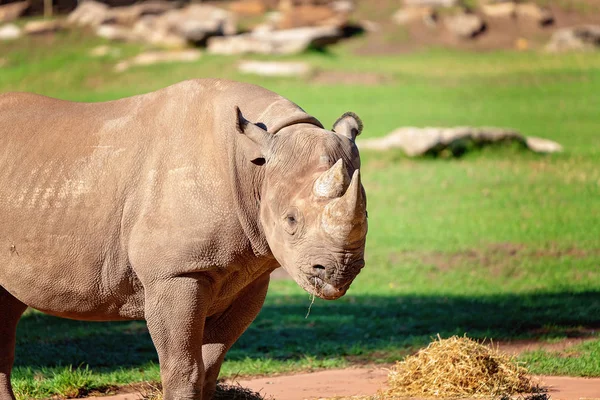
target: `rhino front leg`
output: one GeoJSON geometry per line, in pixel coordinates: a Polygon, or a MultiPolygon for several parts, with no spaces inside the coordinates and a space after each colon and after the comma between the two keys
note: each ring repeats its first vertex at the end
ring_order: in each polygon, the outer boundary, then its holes
{"type": "Polygon", "coordinates": [[[204,367],[202,359],[202,341],[207,302],[206,298],[209,293],[200,280],[195,277],[183,276],[157,281],[145,286],[145,315],[149,331],[157,351],[160,365],[164,400],[201,400],[204,380],[204,367]]]}
{"type": "Polygon", "coordinates": [[[0,399],[14,399],[10,381],[11,372],[14,360],[16,337],[16,326],[22,314],[26,310],[27,306],[18,300],[4,289],[0,285],[0,399]]]}
{"type": "Polygon", "coordinates": [[[216,388],[217,379],[226,353],[248,327],[258,314],[263,305],[267,292],[270,273],[267,273],[248,286],[244,290],[231,306],[222,314],[216,317],[207,319],[204,333],[203,348],[202,348],[204,364],[206,368],[206,375],[204,387],[204,399],[211,399],[216,388]]]}

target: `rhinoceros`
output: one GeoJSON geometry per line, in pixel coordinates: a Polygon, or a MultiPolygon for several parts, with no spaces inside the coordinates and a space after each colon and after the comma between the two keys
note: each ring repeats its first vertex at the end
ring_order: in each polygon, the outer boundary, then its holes
{"type": "Polygon", "coordinates": [[[164,399],[211,399],[225,354],[255,318],[264,303],[271,272],[281,266],[308,292],[326,300],[342,297],[363,266],[367,228],[366,195],[359,176],[360,158],[354,142],[363,125],[355,113],[344,113],[329,131],[294,103],[259,86],[223,80],[203,79],[182,82],[151,93],[103,103],[75,103],[32,94],[10,93],[0,95],[0,399],[14,398],[9,379],[14,357],[16,324],[28,306],[50,315],[88,321],[145,320],[159,358],[164,399]]]}

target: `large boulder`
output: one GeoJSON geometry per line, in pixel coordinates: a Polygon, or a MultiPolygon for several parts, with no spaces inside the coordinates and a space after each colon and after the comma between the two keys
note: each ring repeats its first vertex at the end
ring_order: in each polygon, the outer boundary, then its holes
{"type": "Polygon", "coordinates": [[[486,25],[482,18],[475,14],[461,13],[463,14],[449,15],[444,20],[447,29],[455,35],[461,38],[473,38],[484,32],[486,28],[486,25]]]}
{"type": "Polygon", "coordinates": [[[21,2],[16,2],[3,5],[0,5],[0,22],[9,22],[18,19],[27,9],[30,5],[30,1],[19,1],[21,2]]]}
{"type": "Polygon", "coordinates": [[[68,23],[80,26],[86,26],[97,27],[106,21],[109,15],[109,7],[105,4],[91,0],[85,0],[79,4],[77,8],[70,13],[67,19],[68,23]]]}
{"type": "Polygon", "coordinates": [[[202,45],[210,36],[234,35],[237,31],[235,18],[231,12],[214,6],[202,4],[192,4],[184,8],[169,11],[159,16],[149,17],[144,17],[134,25],[133,31],[142,39],[155,44],[181,42],[189,42],[202,45]]]}
{"type": "Polygon", "coordinates": [[[294,29],[273,31],[254,31],[250,33],[241,35],[222,37],[213,37],[208,42],[208,52],[216,54],[246,54],[250,53],[263,54],[294,54],[303,52],[310,47],[321,48],[336,42],[342,38],[343,34],[340,28],[334,27],[306,27],[294,29]]]}
{"type": "Polygon", "coordinates": [[[454,128],[424,128],[404,127],[394,131],[382,138],[363,140],[358,143],[361,149],[385,150],[392,149],[400,149],[407,155],[412,157],[416,156],[445,154],[458,155],[462,154],[471,147],[479,147],[491,144],[505,142],[515,142],[535,152],[544,153],[549,153],[562,151],[560,144],[542,138],[526,138],[515,130],[496,128],[458,127],[454,128]]]}
{"type": "Polygon", "coordinates": [[[187,40],[183,37],[176,33],[171,31],[169,27],[161,21],[157,21],[157,17],[148,16],[140,19],[134,26],[132,30],[133,36],[138,40],[161,47],[176,48],[185,47],[187,44],[187,40]]]}
{"type": "Polygon", "coordinates": [[[10,23],[10,24],[1,25],[0,28],[0,41],[5,41],[14,40],[19,38],[22,36],[22,32],[20,28],[14,24],[10,23]]]}
{"type": "Polygon", "coordinates": [[[547,50],[553,52],[557,52],[579,50],[591,50],[600,48],[600,25],[586,25],[582,26],[557,30],[552,36],[551,40],[547,46],[547,50]]]}

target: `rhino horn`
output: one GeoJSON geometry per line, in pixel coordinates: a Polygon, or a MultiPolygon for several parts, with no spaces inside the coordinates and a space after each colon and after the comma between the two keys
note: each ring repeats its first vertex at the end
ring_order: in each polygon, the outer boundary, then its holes
{"type": "Polygon", "coordinates": [[[366,219],[366,200],[361,183],[359,170],[355,170],[348,188],[342,197],[335,198],[326,206],[322,216],[322,226],[324,230],[332,236],[341,239],[357,240],[363,237],[366,233],[367,226],[366,219]]]}
{"type": "Polygon", "coordinates": [[[327,198],[336,198],[342,196],[349,183],[350,179],[345,168],[344,167],[342,159],[339,159],[332,167],[319,176],[319,177],[315,182],[313,190],[314,194],[318,197],[327,198]]]}

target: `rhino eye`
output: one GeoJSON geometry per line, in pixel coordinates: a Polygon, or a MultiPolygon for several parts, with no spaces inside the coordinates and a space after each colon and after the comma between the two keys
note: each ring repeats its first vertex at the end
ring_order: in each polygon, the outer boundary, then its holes
{"type": "Polygon", "coordinates": [[[284,218],[285,229],[288,233],[292,235],[296,232],[298,225],[300,216],[298,210],[295,208],[291,208],[286,214],[284,218]]]}

